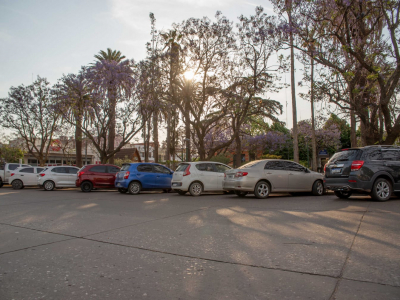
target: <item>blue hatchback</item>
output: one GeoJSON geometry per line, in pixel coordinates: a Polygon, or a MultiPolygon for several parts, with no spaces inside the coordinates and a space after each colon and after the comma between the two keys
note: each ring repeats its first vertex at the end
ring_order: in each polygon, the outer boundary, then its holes
{"type": "Polygon", "coordinates": [[[171,182],[173,171],[166,167],[159,164],[153,163],[131,163],[129,164],[123,164],[120,172],[118,172],[116,176],[115,185],[120,193],[124,193],[128,192],[131,194],[138,194],[142,190],[154,190],[158,189],[168,191],[171,189],[171,182]]]}

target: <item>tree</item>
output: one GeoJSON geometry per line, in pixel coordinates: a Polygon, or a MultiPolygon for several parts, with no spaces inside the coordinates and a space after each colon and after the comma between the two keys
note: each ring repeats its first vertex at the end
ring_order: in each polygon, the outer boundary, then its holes
{"type": "MultiPolygon", "coordinates": [[[[115,125],[116,127],[116,119],[115,121],[116,114],[115,109],[116,111],[117,99],[117,93],[116,88],[118,88],[114,81],[116,80],[119,81],[119,85],[123,83],[117,78],[109,77],[109,86],[107,92],[107,97],[109,97],[110,107],[109,105],[110,115],[110,125],[108,135],[109,135],[108,142],[108,149],[109,153],[114,152],[114,146],[115,148],[114,141],[116,136],[115,134],[116,130],[115,125]]],[[[98,55],[93,56],[101,63],[103,63],[103,67],[110,65],[110,63],[114,63],[118,64],[122,63],[125,56],[122,55],[120,51],[112,51],[109,47],[106,52],[101,50],[98,55]]],[[[98,63],[95,63],[93,70],[97,70],[102,69],[98,63]]],[[[114,157],[112,154],[109,158],[109,163],[114,163],[114,157]]],[[[127,64],[122,64],[123,66],[127,64]]]]}
{"type": "Polygon", "coordinates": [[[60,127],[61,113],[53,109],[55,103],[51,88],[48,81],[44,78],[39,77],[31,85],[27,86],[22,85],[18,87],[10,87],[9,97],[0,99],[0,124],[4,127],[16,132],[19,137],[23,139],[27,152],[36,158],[41,166],[45,165],[53,136],[60,127]]]}
{"type": "Polygon", "coordinates": [[[9,145],[4,144],[0,144],[0,161],[2,161],[12,163],[18,163],[19,161],[19,159],[23,159],[24,157],[24,152],[21,148],[15,147],[13,147],[9,145]]]}

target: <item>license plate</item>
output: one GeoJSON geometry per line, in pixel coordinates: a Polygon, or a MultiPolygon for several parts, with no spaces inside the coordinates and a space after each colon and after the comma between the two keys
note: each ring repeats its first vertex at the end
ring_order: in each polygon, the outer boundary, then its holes
{"type": "Polygon", "coordinates": [[[336,169],[332,169],[331,172],[333,174],[339,174],[343,171],[342,170],[341,168],[334,168],[336,169]]]}
{"type": "Polygon", "coordinates": [[[120,187],[122,185],[119,183],[117,183],[117,186],[120,187]]]}

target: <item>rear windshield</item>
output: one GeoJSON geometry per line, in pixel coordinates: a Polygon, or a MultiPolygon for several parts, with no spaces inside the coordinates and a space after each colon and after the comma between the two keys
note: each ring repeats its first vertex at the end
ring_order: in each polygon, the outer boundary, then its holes
{"type": "Polygon", "coordinates": [[[250,168],[255,167],[263,162],[264,161],[254,161],[250,162],[238,168],[239,169],[250,168]]]}
{"type": "Polygon", "coordinates": [[[190,164],[181,164],[177,167],[176,172],[184,172],[189,165],[190,164]]]}
{"type": "Polygon", "coordinates": [[[126,164],[122,165],[122,167],[120,171],[125,171],[129,170],[130,166],[130,164],[126,164]]]}
{"type": "Polygon", "coordinates": [[[339,152],[335,153],[329,161],[331,162],[344,161],[351,161],[356,160],[361,150],[357,149],[349,149],[351,150],[346,150],[339,152]]]}

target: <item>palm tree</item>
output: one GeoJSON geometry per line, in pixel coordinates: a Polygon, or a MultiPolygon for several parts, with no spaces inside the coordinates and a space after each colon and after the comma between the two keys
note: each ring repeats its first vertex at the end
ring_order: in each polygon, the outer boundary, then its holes
{"type": "MultiPolygon", "coordinates": [[[[116,98],[115,91],[110,88],[108,92],[110,104],[110,126],[108,136],[109,134],[108,145],[108,150],[110,154],[114,150],[115,132],[116,123],[115,119],[116,103],[116,98]]],[[[107,52],[101,50],[98,55],[93,56],[100,62],[105,61],[111,62],[114,61],[119,63],[125,58],[120,51],[114,50],[114,52],[111,48],[107,48],[107,52]]],[[[114,164],[114,156],[109,158],[109,163],[114,164]]]]}

